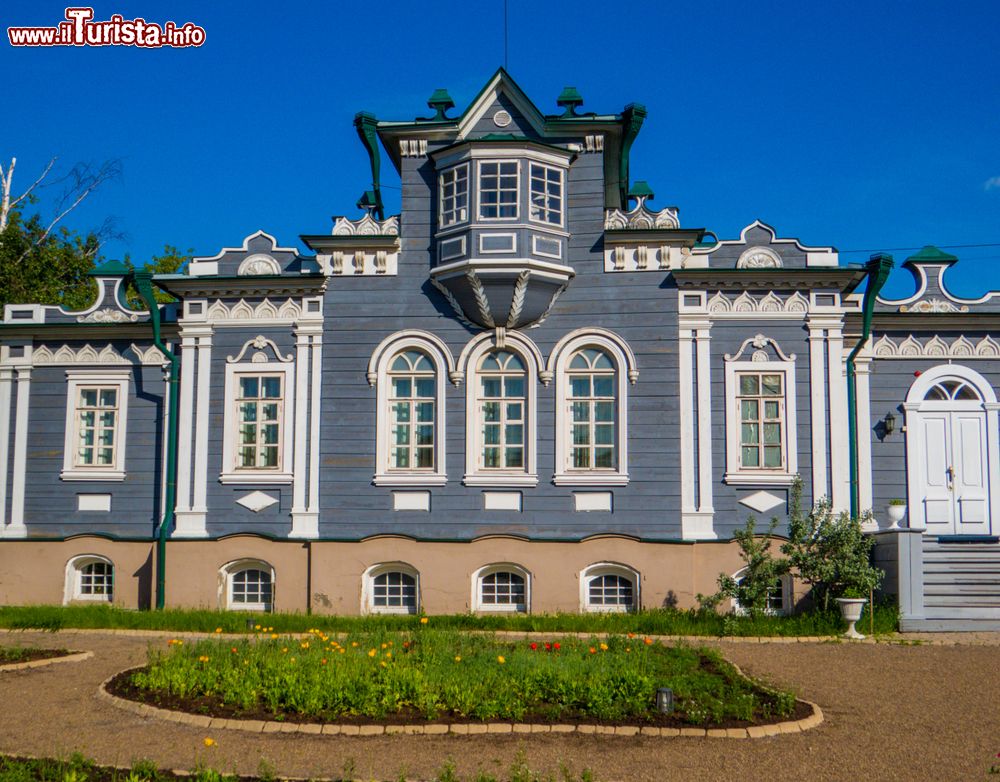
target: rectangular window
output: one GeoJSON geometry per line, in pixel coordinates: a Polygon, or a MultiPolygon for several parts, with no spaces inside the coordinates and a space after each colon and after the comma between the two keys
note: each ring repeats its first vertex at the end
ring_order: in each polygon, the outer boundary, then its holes
{"type": "Polygon", "coordinates": [[[66,372],[68,380],[63,469],[60,475],[63,480],[121,481],[125,479],[124,464],[125,438],[130,370],[81,370],[71,369],[66,372]]]}
{"type": "Polygon", "coordinates": [[[391,435],[390,468],[399,470],[422,469],[432,470],[434,466],[435,394],[435,379],[433,375],[409,375],[392,377],[391,403],[391,435]]]}
{"type": "Polygon", "coordinates": [[[115,461],[116,438],[119,390],[117,386],[80,386],[77,390],[77,407],[76,411],[77,433],[77,443],[74,467],[92,467],[113,468],[115,461]]]}
{"type": "Polygon", "coordinates": [[[534,163],[530,164],[530,219],[558,226],[563,224],[562,214],[563,192],[563,173],[560,169],[534,163]]]}
{"type": "Polygon", "coordinates": [[[237,438],[236,449],[236,469],[280,470],[282,457],[281,448],[281,438],[284,376],[279,374],[263,374],[257,375],[241,374],[238,378],[236,401],[237,438]]]}
{"type": "Polygon", "coordinates": [[[572,435],[572,469],[615,469],[615,444],[616,406],[614,392],[614,376],[610,374],[582,374],[570,376],[572,435]]]}
{"type": "Polygon", "coordinates": [[[497,161],[493,162],[481,162],[479,168],[479,218],[484,219],[517,219],[518,215],[519,183],[519,164],[515,161],[497,161]]]}
{"type": "Polygon", "coordinates": [[[468,165],[461,165],[443,172],[439,177],[440,197],[440,227],[444,228],[461,223],[466,222],[468,218],[469,176],[468,165]]]}
{"type": "Polygon", "coordinates": [[[483,444],[483,469],[524,469],[524,433],[525,393],[523,376],[482,376],[480,380],[481,386],[481,412],[483,444]]]}
{"type": "Polygon", "coordinates": [[[737,402],[739,410],[740,440],[740,468],[748,470],[765,470],[784,471],[786,467],[784,440],[785,419],[784,410],[785,403],[784,378],[783,373],[753,372],[742,372],[737,374],[738,385],[737,402]]]}

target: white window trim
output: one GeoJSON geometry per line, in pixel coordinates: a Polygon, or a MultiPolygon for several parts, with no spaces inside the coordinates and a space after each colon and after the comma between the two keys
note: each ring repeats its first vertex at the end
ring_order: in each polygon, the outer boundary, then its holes
{"type": "MultiPolygon", "coordinates": [[[[778,610],[774,610],[769,607],[764,612],[769,615],[784,616],[791,614],[792,602],[792,577],[786,574],[779,577],[781,584],[781,608],[778,610]]],[[[733,613],[739,615],[745,615],[746,611],[736,599],[732,598],[730,602],[733,613]]],[[[738,582],[746,575],[747,568],[743,568],[731,576],[738,582]]]]}
{"type": "Polygon", "coordinates": [[[458,226],[463,226],[470,221],[472,214],[472,177],[469,163],[466,162],[440,170],[438,177],[438,228],[452,228],[458,226]],[[465,208],[466,214],[465,218],[454,221],[445,226],[443,221],[444,217],[444,184],[443,180],[445,175],[455,173],[464,167],[466,174],[466,204],[465,208]]]}
{"type": "Polygon", "coordinates": [[[420,613],[422,595],[419,570],[408,564],[403,562],[378,563],[366,569],[362,579],[362,590],[361,613],[368,614],[416,615],[420,613]],[[377,577],[390,572],[398,572],[406,574],[414,579],[416,588],[416,599],[413,611],[401,606],[374,606],[374,582],[377,577]]]}
{"type": "Polygon", "coordinates": [[[446,378],[455,377],[455,365],[449,349],[439,338],[429,332],[409,331],[394,334],[384,340],[376,349],[369,363],[367,376],[369,383],[376,386],[376,466],[373,483],[379,486],[441,486],[447,484],[446,459],[446,378]],[[388,374],[392,360],[400,353],[410,349],[422,351],[429,357],[435,369],[435,429],[434,466],[433,470],[421,469],[399,470],[390,468],[390,448],[391,428],[388,404],[390,389],[388,374]]]}
{"type": "Polygon", "coordinates": [[[218,482],[225,484],[282,484],[291,483],[293,479],[293,440],[295,399],[294,362],[249,362],[226,364],[224,403],[224,425],[222,470],[218,482]],[[235,405],[239,376],[244,375],[258,375],[279,374],[283,375],[282,388],[282,405],[281,432],[279,446],[279,466],[277,470],[254,469],[238,469],[236,465],[237,455],[235,439],[238,428],[235,405]]]}
{"type": "Polygon", "coordinates": [[[641,578],[638,571],[626,565],[610,562],[601,562],[590,565],[579,574],[580,592],[580,612],[595,613],[615,613],[638,612],[641,607],[641,597],[640,590],[641,578]],[[630,608],[618,605],[591,605],[589,601],[589,592],[590,580],[605,575],[613,575],[625,577],[631,580],[633,587],[633,603],[630,608]]]}
{"type": "Polygon", "coordinates": [[[261,612],[268,613],[273,612],[276,594],[276,580],[274,568],[268,563],[262,560],[250,558],[237,560],[224,565],[220,570],[220,603],[225,610],[234,611],[261,612]],[[271,603],[233,603],[233,577],[244,570],[259,570],[269,574],[271,583],[271,603]]]}
{"type": "Polygon", "coordinates": [[[521,158],[517,157],[501,158],[482,159],[477,162],[475,183],[476,219],[487,224],[516,222],[520,222],[521,208],[521,199],[523,195],[523,188],[521,158]],[[511,216],[485,217],[482,213],[482,169],[484,164],[495,164],[514,163],[516,167],[516,174],[517,190],[514,202],[515,214],[511,216]]]}
{"type": "Polygon", "coordinates": [[[549,226],[559,228],[564,228],[566,224],[566,174],[567,170],[564,166],[547,164],[539,161],[530,160],[528,165],[527,190],[527,203],[529,223],[536,225],[549,226]],[[531,178],[531,166],[535,166],[556,171],[560,174],[560,199],[559,222],[555,223],[531,217],[531,178]]]}
{"type": "Polygon", "coordinates": [[[464,349],[459,361],[459,371],[466,371],[466,467],[463,483],[469,486],[491,486],[532,487],[537,485],[537,387],[541,354],[531,340],[519,333],[507,333],[503,349],[496,346],[493,333],[485,333],[471,341],[464,349]],[[525,419],[525,466],[523,470],[487,469],[481,468],[482,428],[478,407],[479,362],[486,353],[501,349],[514,353],[523,361],[526,372],[525,403],[527,407],[525,419]]]}
{"type": "Polygon", "coordinates": [[[481,568],[473,574],[472,583],[472,604],[476,612],[491,613],[522,613],[527,614],[531,612],[531,574],[522,566],[512,563],[495,563],[481,568]],[[524,579],[525,589],[525,602],[521,604],[487,604],[482,602],[482,583],[484,578],[492,574],[503,572],[516,574],[524,579]]]}
{"type": "Polygon", "coordinates": [[[125,454],[127,423],[127,411],[131,370],[82,369],[65,371],[68,380],[63,469],[60,474],[61,480],[87,481],[124,481],[126,476],[125,467],[125,454]],[[115,457],[113,466],[75,465],[78,420],[77,403],[79,388],[90,386],[117,387],[118,407],[115,430],[115,457]]]}
{"type": "Polygon", "coordinates": [[[116,589],[116,570],[112,560],[104,556],[96,554],[82,554],[72,558],[66,563],[63,605],[78,601],[113,603],[116,589]],[[108,594],[96,595],[82,593],[82,568],[93,563],[103,563],[112,566],[112,592],[108,594]]]}
{"type": "Polygon", "coordinates": [[[577,330],[567,335],[557,344],[549,358],[548,371],[555,377],[556,393],[555,420],[555,471],[552,482],[557,485],[582,486],[624,486],[629,482],[628,463],[628,385],[636,383],[638,376],[634,354],[622,338],[610,331],[595,328],[577,330]],[[615,469],[596,469],[580,470],[571,468],[571,404],[567,371],[569,361],[576,351],[585,347],[594,347],[606,351],[615,364],[617,405],[616,438],[617,465],[615,469]]]}
{"type": "Polygon", "coordinates": [[[798,469],[797,452],[795,360],[791,358],[784,361],[725,361],[726,422],[726,472],[723,481],[730,485],[753,485],[788,486],[796,479],[798,469]],[[740,464],[740,412],[738,408],[738,388],[737,375],[742,372],[783,374],[785,417],[783,434],[785,453],[785,470],[745,469],[740,464]]]}

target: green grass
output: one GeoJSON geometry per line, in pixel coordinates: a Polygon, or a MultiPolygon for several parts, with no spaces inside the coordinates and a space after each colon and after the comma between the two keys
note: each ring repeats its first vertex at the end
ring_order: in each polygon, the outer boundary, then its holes
{"type": "Polygon", "coordinates": [[[735,720],[751,723],[791,714],[795,698],[789,693],[766,693],[742,677],[714,651],[683,646],[666,647],[640,635],[589,639],[563,638],[557,641],[513,641],[488,635],[436,629],[430,624],[406,633],[389,632],[354,634],[338,639],[316,630],[306,641],[264,634],[258,642],[206,640],[187,644],[173,639],[150,650],[149,668],[131,674],[131,683],[147,694],[164,694],[188,703],[208,697],[235,716],[335,721],[347,717],[420,719],[525,720],[561,721],[594,719],[605,722],[656,723],[661,717],[654,709],[656,689],[668,685],[674,691],[676,719],[701,726],[735,720]]]}
{"type": "MultiPolygon", "coordinates": [[[[262,759],[257,775],[253,777],[238,777],[233,774],[224,774],[202,764],[193,769],[190,776],[179,777],[172,772],[160,770],[152,762],[143,760],[135,761],[129,770],[99,765],[79,754],[74,754],[68,759],[32,759],[0,756],[0,782],[175,782],[180,779],[186,782],[237,782],[241,780],[256,780],[260,782],[275,782],[278,778],[268,763],[262,759]]],[[[529,768],[523,753],[519,754],[506,773],[497,775],[481,770],[469,778],[457,775],[454,761],[447,759],[430,782],[595,782],[592,773],[585,769],[578,775],[565,764],[560,764],[560,774],[542,774],[529,768]]],[[[355,761],[348,759],[344,765],[341,782],[358,778],[355,761]]],[[[402,771],[397,779],[404,779],[407,775],[402,771]]]]}
{"type": "MultiPolygon", "coordinates": [[[[671,609],[658,609],[629,614],[477,615],[469,614],[434,616],[435,627],[466,630],[500,630],[550,632],[623,633],[631,632],[661,635],[721,636],[833,636],[843,632],[844,626],[838,612],[809,612],[787,617],[770,616],[757,618],[671,609]]],[[[201,610],[132,611],[102,605],[98,606],[0,606],[0,628],[57,630],[69,628],[165,630],[175,632],[212,632],[219,628],[228,633],[247,632],[247,619],[265,623],[279,633],[304,632],[311,628],[319,628],[329,632],[369,632],[413,629],[417,624],[417,616],[313,616],[301,614],[273,614],[253,617],[244,613],[201,610]]],[[[894,633],[898,626],[898,610],[893,604],[875,607],[875,634],[894,633]]],[[[858,624],[859,630],[868,634],[867,613],[858,624]]]]}
{"type": "Polygon", "coordinates": [[[12,647],[0,646],[0,665],[18,663],[25,661],[39,658],[41,656],[53,656],[50,654],[45,654],[51,651],[32,647],[12,647]]]}

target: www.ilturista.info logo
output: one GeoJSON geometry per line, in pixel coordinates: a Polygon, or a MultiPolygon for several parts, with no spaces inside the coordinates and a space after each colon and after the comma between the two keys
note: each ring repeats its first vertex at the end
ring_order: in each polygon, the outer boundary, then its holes
{"type": "Polygon", "coordinates": [[[8,38],[12,46],[28,47],[75,46],[135,46],[147,48],[171,47],[178,48],[202,46],[206,39],[206,32],[203,28],[190,22],[180,25],[167,21],[161,24],[139,18],[128,20],[119,14],[113,14],[108,21],[93,21],[94,11],[92,7],[67,7],[65,11],[65,21],[60,21],[55,27],[7,27],[8,38]]]}

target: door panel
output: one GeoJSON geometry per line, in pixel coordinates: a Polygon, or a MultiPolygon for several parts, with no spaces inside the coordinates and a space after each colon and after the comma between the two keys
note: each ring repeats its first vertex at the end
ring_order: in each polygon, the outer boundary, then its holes
{"type": "Polygon", "coordinates": [[[988,534],[989,530],[987,457],[986,448],[986,426],[985,413],[978,411],[961,411],[952,413],[954,491],[957,507],[958,534],[988,534]]]}
{"type": "Polygon", "coordinates": [[[924,500],[925,523],[928,529],[936,534],[951,534],[954,530],[954,499],[950,484],[948,468],[951,464],[951,415],[948,411],[921,413],[921,427],[923,438],[923,456],[920,474],[921,486],[920,495],[924,500]]]}

